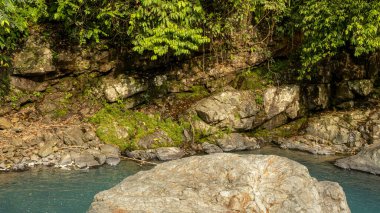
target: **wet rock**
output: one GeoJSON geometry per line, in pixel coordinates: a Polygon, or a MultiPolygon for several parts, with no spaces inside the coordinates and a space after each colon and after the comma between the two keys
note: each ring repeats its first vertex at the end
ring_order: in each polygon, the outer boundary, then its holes
{"type": "Polygon", "coordinates": [[[156,150],[152,149],[149,149],[145,150],[141,150],[127,151],[125,152],[126,156],[130,157],[131,158],[143,160],[152,160],[157,158],[156,150]]]}
{"type": "Polygon", "coordinates": [[[82,168],[84,168],[98,166],[100,165],[98,161],[96,161],[95,157],[91,154],[87,152],[83,152],[79,154],[71,154],[72,159],[77,167],[82,168]]]}
{"type": "Polygon", "coordinates": [[[183,150],[177,147],[160,147],[162,148],[157,148],[156,151],[157,158],[162,161],[168,161],[177,159],[182,158],[185,154],[183,150]]]}
{"type": "Polygon", "coordinates": [[[115,166],[119,164],[121,160],[120,159],[119,157],[110,157],[106,158],[106,159],[105,163],[111,166],[115,166]]]}
{"type": "Polygon", "coordinates": [[[12,124],[8,119],[4,118],[0,118],[0,130],[3,130],[12,128],[12,124]]]}
{"type": "Polygon", "coordinates": [[[106,160],[105,162],[109,165],[113,166],[118,164],[120,161],[120,151],[118,147],[113,145],[107,144],[103,144],[105,145],[100,146],[100,150],[102,154],[106,156],[106,160]]]}
{"type": "Polygon", "coordinates": [[[332,155],[336,153],[342,153],[346,151],[343,146],[338,147],[336,146],[334,147],[328,144],[328,142],[322,140],[324,139],[316,138],[312,137],[314,136],[307,135],[305,136],[296,136],[289,138],[281,138],[276,140],[275,142],[280,145],[281,148],[286,149],[296,150],[308,152],[312,154],[325,155],[332,155]]]}
{"type": "Polygon", "coordinates": [[[142,80],[134,78],[129,76],[129,77],[123,75],[119,75],[116,79],[109,78],[104,80],[104,92],[106,99],[110,102],[115,102],[120,99],[124,99],[129,97],[133,95],[147,90],[148,88],[148,84],[142,80]]]}
{"type": "Polygon", "coordinates": [[[223,151],[220,147],[214,144],[212,144],[205,142],[206,143],[202,143],[202,147],[203,151],[207,153],[207,154],[218,153],[222,153],[223,151]]]}
{"type": "Polygon", "coordinates": [[[226,135],[216,141],[218,146],[224,151],[227,152],[232,151],[251,150],[260,148],[258,141],[254,138],[250,138],[241,134],[237,133],[233,133],[226,135]]]}
{"type": "Polygon", "coordinates": [[[271,118],[283,112],[285,112],[289,118],[294,119],[300,116],[301,111],[300,100],[300,89],[298,85],[294,85],[292,86],[273,87],[266,90],[264,94],[264,108],[267,115],[267,118],[271,118]]]}
{"type": "Polygon", "coordinates": [[[374,174],[380,174],[380,144],[373,144],[367,147],[366,147],[356,155],[346,158],[337,160],[335,163],[336,166],[346,169],[360,170],[361,171],[368,172],[374,174]]]}
{"type": "Polygon", "coordinates": [[[148,171],[138,173],[127,178],[115,187],[97,194],[88,212],[92,213],[99,212],[114,212],[118,211],[129,212],[185,212],[296,212],[300,211],[311,212],[341,213],[350,212],[343,189],[336,183],[325,181],[319,182],[310,176],[306,167],[298,163],[282,157],[259,155],[240,155],[223,153],[203,156],[196,156],[161,164],[148,171]]]}

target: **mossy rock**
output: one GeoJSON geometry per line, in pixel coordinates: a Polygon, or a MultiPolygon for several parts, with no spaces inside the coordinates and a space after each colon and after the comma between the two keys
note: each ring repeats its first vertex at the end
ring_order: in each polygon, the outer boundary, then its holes
{"type": "Polygon", "coordinates": [[[305,117],[298,119],[289,123],[279,127],[271,130],[265,129],[257,129],[256,131],[249,133],[249,135],[254,137],[268,139],[277,137],[282,138],[288,138],[296,135],[304,128],[307,123],[308,119],[305,117]]]}
{"type": "Polygon", "coordinates": [[[106,106],[95,114],[89,121],[97,125],[97,130],[96,132],[99,138],[106,143],[110,144],[114,144],[118,146],[123,150],[127,149],[130,150],[143,149],[148,147],[139,146],[140,141],[150,137],[158,132],[162,132],[166,137],[170,138],[170,142],[166,143],[158,139],[156,144],[151,144],[153,148],[169,146],[181,146],[185,140],[183,133],[186,128],[189,128],[189,124],[185,122],[177,122],[169,118],[165,119],[158,114],[146,114],[141,112],[125,109],[124,104],[112,104],[106,106]]]}

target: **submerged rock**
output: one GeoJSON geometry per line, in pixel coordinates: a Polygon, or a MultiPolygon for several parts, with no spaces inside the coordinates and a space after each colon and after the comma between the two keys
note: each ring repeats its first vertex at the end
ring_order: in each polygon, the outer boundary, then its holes
{"type": "Polygon", "coordinates": [[[374,144],[365,148],[360,152],[357,155],[342,159],[336,161],[335,165],[342,168],[347,169],[349,169],[358,170],[375,174],[380,174],[380,144],[374,144]]]}
{"type": "Polygon", "coordinates": [[[215,154],[204,156],[196,156],[161,164],[151,170],[138,173],[127,178],[121,183],[109,190],[98,193],[88,212],[92,213],[101,212],[243,212],[323,212],[329,213],[340,212],[350,212],[345,195],[339,184],[326,181],[319,182],[310,176],[306,167],[298,163],[283,157],[258,155],[215,154]]]}

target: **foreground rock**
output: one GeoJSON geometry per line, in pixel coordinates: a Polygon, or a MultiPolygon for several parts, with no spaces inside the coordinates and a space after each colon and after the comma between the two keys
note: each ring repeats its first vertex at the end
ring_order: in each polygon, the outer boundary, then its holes
{"type": "Polygon", "coordinates": [[[375,174],[380,174],[380,144],[374,144],[365,148],[360,152],[357,155],[342,159],[336,161],[335,165],[342,168],[347,169],[349,169],[358,170],[375,174]]]}
{"type": "Polygon", "coordinates": [[[215,154],[206,156],[197,156],[161,164],[151,170],[142,172],[127,178],[112,189],[97,194],[89,210],[90,213],[103,212],[229,212],[325,212],[331,213],[336,212],[350,212],[343,190],[337,183],[324,181],[320,182],[310,176],[307,169],[300,164],[285,158],[276,156],[225,154],[215,154]]]}

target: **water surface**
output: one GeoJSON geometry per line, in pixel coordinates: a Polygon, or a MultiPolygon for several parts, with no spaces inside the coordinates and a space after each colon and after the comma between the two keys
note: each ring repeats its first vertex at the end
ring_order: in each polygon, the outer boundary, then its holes
{"type": "MultiPolygon", "coordinates": [[[[0,174],[0,213],[21,213],[25,212],[42,213],[46,212],[51,213],[83,213],[88,209],[93,199],[94,195],[100,191],[111,188],[128,176],[134,174],[139,171],[152,168],[148,166],[142,167],[133,162],[123,161],[116,167],[105,166],[87,171],[66,171],[48,168],[33,169],[22,173],[10,173],[0,174]]],[[[287,157],[297,161],[307,166],[312,176],[320,180],[326,180],[339,182],[343,188],[346,194],[350,208],[353,213],[380,213],[380,176],[377,176],[359,172],[343,170],[335,167],[331,162],[334,158],[325,156],[317,156],[301,152],[284,150],[271,147],[265,147],[262,149],[249,152],[242,152],[245,154],[273,154],[287,157]]]]}

